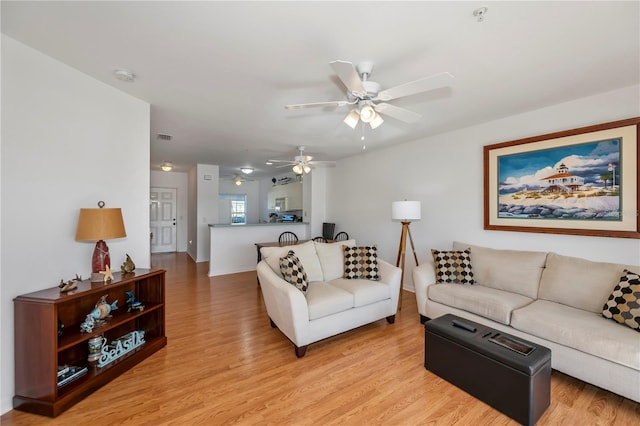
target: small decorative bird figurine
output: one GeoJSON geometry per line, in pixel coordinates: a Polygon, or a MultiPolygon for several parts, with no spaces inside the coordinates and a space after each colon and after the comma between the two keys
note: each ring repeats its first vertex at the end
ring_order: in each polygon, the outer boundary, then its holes
{"type": "Polygon", "coordinates": [[[57,286],[60,288],[60,292],[68,292],[73,290],[77,288],[77,284],[72,280],[67,281],[66,283],[61,278],[60,284],[57,286]]]}
{"type": "Polygon", "coordinates": [[[129,273],[134,271],[135,269],[135,264],[132,260],[128,254],[126,254],[126,258],[125,262],[121,265],[121,271],[124,273],[129,273]]]}

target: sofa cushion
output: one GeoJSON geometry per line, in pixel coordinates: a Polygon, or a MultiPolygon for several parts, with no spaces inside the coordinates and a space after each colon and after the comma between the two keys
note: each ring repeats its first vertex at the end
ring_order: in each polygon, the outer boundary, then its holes
{"type": "Polygon", "coordinates": [[[284,280],[295,286],[299,290],[306,295],[308,284],[307,276],[300,261],[293,251],[289,251],[287,255],[279,259],[280,267],[280,271],[284,280]]]}
{"type": "Polygon", "coordinates": [[[547,254],[544,252],[494,249],[457,242],[453,242],[453,250],[460,250],[470,249],[475,282],[484,286],[516,293],[533,299],[537,298],[541,274],[544,269],[547,254]]]}
{"type": "Polygon", "coordinates": [[[584,259],[560,255],[555,253],[548,253],[546,267],[542,275],[538,298],[559,303],[599,314],[602,314],[602,305],[608,298],[623,272],[624,266],[617,264],[591,261],[584,259]]]}
{"type": "Polygon", "coordinates": [[[374,246],[355,247],[343,246],[344,260],[344,273],[343,278],[350,279],[364,279],[376,281],[380,280],[380,275],[377,260],[377,248],[374,246]]]}
{"type": "Polygon", "coordinates": [[[602,314],[604,317],[625,325],[639,332],[640,332],[640,275],[625,269],[620,280],[604,305],[602,314]]]}
{"type": "Polygon", "coordinates": [[[315,247],[322,270],[324,281],[331,281],[337,278],[341,278],[344,272],[343,257],[343,245],[348,246],[353,246],[357,243],[352,239],[333,243],[325,243],[315,242],[315,247]]]}
{"type": "Polygon", "coordinates": [[[452,307],[464,310],[488,318],[509,326],[511,319],[511,314],[513,310],[527,305],[531,303],[533,299],[514,293],[495,289],[481,285],[465,286],[454,284],[437,284],[428,287],[428,296],[430,300],[452,307]]]}
{"type": "Polygon", "coordinates": [[[389,285],[364,279],[337,279],[330,282],[330,284],[353,294],[354,298],[354,307],[359,307],[391,298],[390,289],[389,285]]]}
{"type": "Polygon", "coordinates": [[[354,297],[353,293],[344,290],[340,288],[324,282],[311,282],[307,291],[306,298],[309,315],[309,320],[313,320],[347,310],[354,307],[354,297]]]}
{"type": "Polygon", "coordinates": [[[316,254],[315,246],[313,241],[309,241],[304,243],[280,247],[261,247],[261,254],[263,258],[276,273],[280,274],[279,258],[287,255],[288,251],[293,251],[299,259],[307,275],[309,282],[320,281],[324,280],[322,270],[317,253],[316,254]]]}
{"type": "Polygon", "coordinates": [[[445,283],[474,284],[474,278],[469,250],[457,251],[440,251],[433,249],[431,250],[434,261],[434,265],[436,277],[438,283],[445,283]]]}
{"type": "Polygon", "coordinates": [[[511,326],[516,329],[547,340],[635,369],[640,371],[640,357],[638,353],[639,338],[638,333],[629,328],[604,318],[598,313],[594,313],[545,300],[538,300],[512,313],[511,326]]]}

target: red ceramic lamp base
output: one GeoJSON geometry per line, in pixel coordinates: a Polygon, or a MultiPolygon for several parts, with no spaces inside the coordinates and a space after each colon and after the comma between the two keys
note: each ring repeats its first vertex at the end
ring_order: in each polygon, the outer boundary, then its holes
{"type": "Polygon", "coordinates": [[[101,271],[105,271],[107,266],[111,267],[110,266],[110,259],[108,246],[104,240],[99,240],[96,244],[93,254],[92,259],[92,267],[91,282],[100,282],[104,281],[104,275],[99,273],[101,271]]]}

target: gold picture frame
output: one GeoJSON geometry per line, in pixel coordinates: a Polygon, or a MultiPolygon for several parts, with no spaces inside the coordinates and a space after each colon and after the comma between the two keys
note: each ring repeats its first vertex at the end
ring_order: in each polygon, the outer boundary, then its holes
{"type": "Polygon", "coordinates": [[[640,216],[638,212],[638,201],[640,197],[640,185],[638,181],[638,165],[640,161],[640,117],[628,119],[484,146],[484,229],[491,230],[581,235],[640,239],[640,216]]]}

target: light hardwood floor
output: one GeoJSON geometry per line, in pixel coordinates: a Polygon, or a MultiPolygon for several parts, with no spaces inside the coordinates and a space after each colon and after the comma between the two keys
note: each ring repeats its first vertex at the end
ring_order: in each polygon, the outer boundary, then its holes
{"type": "MultiPolygon", "coordinates": [[[[252,424],[294,425],[513,425],[514,421],[424,369],[424,330],[419,322],[414,293],[404,292],[403,306],[392,326],[383,320],[309,346],[306,357],[297,360],[291,343],[276,329],[271,329],[254,272],[207,278],[208,263],[195,264],[186,254],[152,255],[152,264],[167,269],[167,347],[91,395],[54,420],[13,410],[1,417],[1,425],[111,425],[120,424],[135,425],[252,424]]],[[[640,425],[640,404],[553,371],[550,406],[538,423],[542,425],[640,425]]]]}

